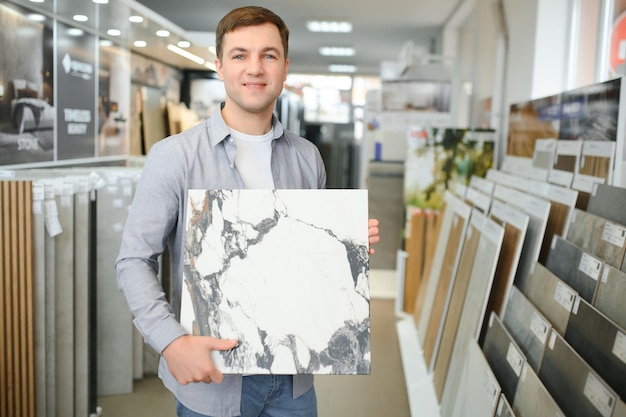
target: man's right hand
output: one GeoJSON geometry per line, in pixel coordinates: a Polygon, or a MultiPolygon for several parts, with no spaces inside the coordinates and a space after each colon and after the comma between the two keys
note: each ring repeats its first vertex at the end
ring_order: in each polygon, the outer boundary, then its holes
{"type": "Polygon", "coordinates": [[[176,339],[163,350],[162,354],[166,361],[169,369],[172,374],[180,384],[184,385],[194,382],[200,382],[209,383],[214,382],[220,384],[223,380],[223,375],[219,369],[215,366],[211,356],[211,351],[216,350],[224,351],[234,348],[238,342],[236,339],[218,339],[207,336],[197,336],[185,335],[176,339]]]}

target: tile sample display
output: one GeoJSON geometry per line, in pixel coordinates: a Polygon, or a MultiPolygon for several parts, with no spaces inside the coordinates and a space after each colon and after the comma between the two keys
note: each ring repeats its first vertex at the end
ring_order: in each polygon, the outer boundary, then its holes
{"type": "Polygon", "coordinates": [[[552,325],[523,294],[514,286],[510,293],[509,300],[505,311],[502,320],[506,328],[509,332],[526,357],[528,362],[535,371],[538,370],[539,366],[552,325]]]}
{"type": "Polygon", "coordinates": [[[568,188],[556,185],[550,185],[548,193],[548,199],[551,204],[551,206],[545,233],[539,257],[539,261],[545,265],[551,246],[552,241],[554,236],[566,236],[568,227],[572,213],[578,198],[578,191],[568,188]]]}
{"type": "Polygon", "coordinates": [[[549,320],[553,327],[559,334],[564,335],[566,330],[573,305],[578,293],[553,273],[540,263],[536,263],[522,291],[529,301],[549,320]]]}
{"type": "Polygon", "coordinates": [[[504,233],[504,228],[487,217],[479,242],[476,259],[481,261],[473,264],[465,297],[452,352],[448,373],[445,379],[443,394],[441,397],[442,415],[450,415],[453,399],[458,389],[458,382],[467,359],[466,352],[467,345],[478,338],[485,313],[498,258],[501,250],[504,233]]]}
{"type": "Polygon", "coordinates": [[[538,375],[544,385],[566,416],[577,417],[611,417],[618,396],[602,379],[554,329],[549,337],[548,344],[538,375]]]}
{"type": "Polygon", "coordinates": [[[467,346],[467,361],[465,362],[459,383],[459,389],[453,401],[453,411],[449,414],[442,414],[443,417],[453,417],[492,416],[496,410],[501,392],[500,386],[485,357],[475,341],[471,341],[467,346]]]}
{"type": "Polygon", "coordinates": [[[613,322],[584,300],[577,298],[573,308],[564,338],[569,344],[604,380],[622,398],[626,398],[626,333],[613,322]]]}
{"type": "Polygon", "coordinates": [[[566,239],[589,253],[602,259],[607,264],[615,267],[620,268],[623,262],[626,249],[626,226],[614,222],[597,215],[584,211],[578,209],[574,209],[571,220],[566,239]]]}
{"type": "Polygon", "coordinates": [[[239,347],[227,352],[212,352],[217,367],[225,373],[320,374],[370,374],[370,340],[367,190],[189,190],[187,205],[185,263],[181,323],[190,333],[239,340],[239,347]]]}
{"type": "Polygon", "coordinates": [[[582,144],[582,148],[580,161],[577,173],[603,179],[602,183],[612,184],[613,167],[613,163],[615,152],[616,143],[612,141],[603,141],[585,140],[582,144]]]}
{"type": "Polygon", "coordinates": [[[513,404],[523,365],[526,361],[526,358],[522,351],[497,315],[493,311],[489,319],[482,350],[502,389],[502,393],[506,396],[509,401],[513,404]]]}
{"type": "Polygon", "coordinates": [[[626,201],[626,188],[602,184],[596,184],[591,194],[587,208],[588,212],[598,215],[608,220],[624,225],[626,225],[626,210],[624,210],[624,201],[626,201]]]}
{"type": "Polygon", "coordinates": [[[528,363],[525,363],[521,373],[513,405],[513,411],[517,417],[565,417],[565,415],[539,378],[537,374],[528,363]]]}
{"type": "Polygon", "coordinates": [[[623,400],[618,400],[615,406],[613,413],[611,417],[626,417],[626,405],[623,400]]]}
{"type": "Polygon", "coordinates": [[[624,306],[624,294],[626,294],[626,273],[619,270],[613,267],[605,265],[598,287],[596,297],[594,301],[594,306],[601,312],[623,329],[626,329],[626,309],[624,306]]]}
{"type": "Polygon", "coordinates": [[[555,184],[569,188],[572,185],[573,177],[579,166],[579,160],[582,148],[582,141],[562,140],[557,141],[557,145],[554,163],[549,175],[549,182],[555,184]]]}
{"type": "Polygon", "coordinates": [[[479,210],[472,210],[470,221],[463,244],[461,255],[455,281],[452,287],[450,300],[447,314],[444,321],[440,343],[436,354],[433,358],[434,366],[432,370],[434,387],[438,399],[441,399],[444,384],[450,362],[450,359],[467,290],[469,283],[470,276],[477,254],[479,241],[487,218],[479,210]]]}
{"type": "Polygon", "coordinates": [[[602,260],[586,252],[579,247],[569,242],[560,236],[555,236],[545,266],[552,272],[579,293],[581,297],[591,303],[594,298],[597,286],[602,270],[603,264],[602,260]]]}
{"type": "Polygon", "coordinates": [[[408,313],[412,313],[415,307],[415,300],[418,289],[423,282],[423,278],[424,248],[426,240],[425,230],[426,224],[426,211],[415,207],[407,207],[407,214],[412,213],[408,216],[406,229],[405,248],[407,255],[404,278],[402,310],[408,313]]]}
{"type": "Polygon", "coordinates": [[[500,394],[500,396],[494,417],[516,417],[516,416],[510,404],[506,398],[503,394],[500,394]]]}

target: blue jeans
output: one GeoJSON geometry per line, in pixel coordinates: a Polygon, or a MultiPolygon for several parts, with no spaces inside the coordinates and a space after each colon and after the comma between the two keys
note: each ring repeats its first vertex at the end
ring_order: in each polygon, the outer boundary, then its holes
{"type": "MultiPolygon", "coordinates": [[[[293,399],[293,377],[289,375],[252,375],[243,377],[241,404],[241,417],[317,417],[317,401],[314,387],[298,398],[293,399]]],[[[212,417],[200,414],[188,409],[177,400],[176,411],[178,417],[212,417]]]]}

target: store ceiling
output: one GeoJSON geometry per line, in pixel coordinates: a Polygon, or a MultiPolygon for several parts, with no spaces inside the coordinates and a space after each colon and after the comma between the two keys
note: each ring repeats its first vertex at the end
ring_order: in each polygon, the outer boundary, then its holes
{"type": "MultiPolygon", "coordinates": [[[[282,17],[290,28],[290,73],[328,74],[328,65],[336,64],[356,65],[358,75],[379,75],[381,61],[398,61],[403,45],[408,41],[412,41],[416,49],[429,53],[444,24],[463,0],[395,0],[373,1],[351,0],[318,0],[305,2],[300,0],[264,0],[261,5],[274,11],[282,17]],[[328,20],[349,20],[353,25],[353,32],[349,34],[315,34],[308,31],[305,24],[309,19],[328,20]],[[357,53],[351,57],[322,57],[317,50],[323,46],[353,47],[357,53]]],[[[251,4],[241,0],[109,0],[108,4],[97,5],[87,0],[56,0],[56,14],[59,19],[78,27],[84,26],[97,31],[102,37],[127,46],[137,52],[180,68],[207,69],[202,65],[196,64],[167,50],[167,44],[189,39],[194,44],[188,50],[212,63],[215,56],[206,49],[213,44],[214,30],[220,18],[234,7],[251,4]],[[145,22],[138,24],[127,22],[130,14],[141,14],[145,22]],[[155,35],[156,29],[168,29],[171,33],[169,38],[160,38],[155,35]],[[76,14],[83,14],[88,17],[88,22],[77,23],[71,18],[76,14]],[[117,38],[105,34],[111,28],[118,28],[122,33],[117,38]],[[136,39],[146,40],[147,44],[143,49],[132,45],[136,39]]],[[[42,3],[34,3],[29,0],[10,0],[13,3],[48,13],[54,11],[53,0],[46,0],[42,3]]]]}

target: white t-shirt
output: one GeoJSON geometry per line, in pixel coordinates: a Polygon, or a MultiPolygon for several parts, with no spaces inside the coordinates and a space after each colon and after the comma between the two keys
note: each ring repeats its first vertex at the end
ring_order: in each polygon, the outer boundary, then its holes
{"type": "Polygon", "coordinates": [[[235,166],[241,176],[245,186],[248,189],[274,189],[274,184],[271,169],[271,156],[272,130],[263,135],[249,135],[229,128],[233,139],[237,146],[237,152],[235,156],[235,166]]]}

